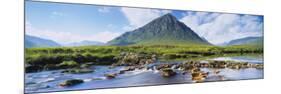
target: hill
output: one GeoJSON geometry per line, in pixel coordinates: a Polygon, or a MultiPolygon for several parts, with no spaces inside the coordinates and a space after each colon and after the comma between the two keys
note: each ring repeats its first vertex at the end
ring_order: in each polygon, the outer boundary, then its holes
{"type": "Polygon", "coordinates": [[[33,36],[27,35],[25,35],[25,48],[29,48],[40,47],[57,47],[61,45],[51,40],[41,38],[33,36]]]}

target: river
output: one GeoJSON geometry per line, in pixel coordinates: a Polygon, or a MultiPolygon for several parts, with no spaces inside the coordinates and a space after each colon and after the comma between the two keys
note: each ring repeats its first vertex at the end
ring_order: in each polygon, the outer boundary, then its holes
{"type": "MultiPolygon", "coordinates": [[[[70,74],[60,73],[64,70],[46,71],[34,73],[26,73],[25,78],[25,89],[26,93],[43,92],[59,91],[68,90],[77,90],[90,89],[109,88],[122,87],[135,86],[158,85],[166,84],[185,83],[196,83],[191,80],[191,75],[185,74],[186,75],[181,74],[179,70],[175,70],[178,74],[172,77],[165,78],[160,75],[159,71],[155,70],[147,70],[143,69],[141,70],[129,71],[124,74],[117,75],[115,79],[106,79],[103,74],[109,73],[113,73],[125,68],[120,66],[114,68],[110,68],[107,66],[92,66],[91,69],[95,71],[91,73],[81,74],[70,74]],[[57,84],[70,79],[83,79],[84,83],[69,87],[61,87],[57,84]]],[[[239,70],[226,68],[222,69],[218,69],[202,68],[201,71],[209,71],[210,73],[204,82],[221,81],[237,80],[252,79],[263,79],[263,69],[250,68],[240,69],[239,70]],[[221,72],[218,74],[216,74],[211,71],[217,71],[218,70],[221,72]]],[[[223,60],[240,61],[252,63],[263,63],[263,56],[234,56],[230,57],[224,56],[226,57],[222,57],[208,58],[214,60],[223,60]]],[[[164,63],[162,61],[158,61],[156,64],[164,63]]],[[[175,61],[171,63],[182,63],[179,61],[175,61]]]]}

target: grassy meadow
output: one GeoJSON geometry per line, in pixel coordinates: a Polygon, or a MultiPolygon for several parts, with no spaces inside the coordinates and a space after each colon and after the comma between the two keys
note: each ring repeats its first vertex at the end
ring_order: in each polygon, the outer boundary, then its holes
{"type": "Polygon", "coordinates": [[[67,68],[72,67],[83,64],[90,63],[94,65],[111,65],[118,62],[120,59],[122,54],[127,53],[132,53],[148,55],[156,55],[160,59],[183,59],[202,58],[210,56],[220,56],[228,54],[235,54],[258,53],[263,53],[263,48],[259,46],[243,45],[245,46],[231,46],[221,47],[217,46],[199,45],[188,46],[186,45],[151,45],[149,46],[135,45],[133,46],[92,46],[70,47],[61,47],[39,48],[26,48],[25,57],[26,72],[32,72],[42,70],[47,70],[67,68]],[[74,63],[65,63],[67,62],[76,62],[74,63]]]}

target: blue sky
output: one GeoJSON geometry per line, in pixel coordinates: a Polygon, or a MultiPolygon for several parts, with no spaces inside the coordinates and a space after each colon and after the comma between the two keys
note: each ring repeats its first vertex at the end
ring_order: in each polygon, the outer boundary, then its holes
{"type": "Polygon", "coordinates": [[[210,42],[214,44],[218,44],[229,41],[235,39],[251,36],[262,36],[263,24],[263,17],[261,16],[232,14],[216,13],[204,12],[182,11],[161,10],[155,9],[142,9],[138,8],[116,7],[100,6],[92,5],[70,4],[55,3],[39,2],[35,2],[28,1],[26,4],[26,34],[53,40],[61,44],[66,44],[86,40],[104,42],[110,41],[125,32],[128,32],[144,25],[156,18],[168,13],[172,13],[172,15],[176,16],[178,20],[184,23],[196,32],[200,36],[206,38],[210,42]]]}

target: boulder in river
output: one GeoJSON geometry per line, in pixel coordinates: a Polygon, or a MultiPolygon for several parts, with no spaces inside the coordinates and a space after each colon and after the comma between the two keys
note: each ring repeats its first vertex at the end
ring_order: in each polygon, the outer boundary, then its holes
{"type": "Polygon", "coordinates": [[[139,58],[138,54],[134,53],[126,53],[125,57],[124,55],[121,61],[121,64],[126,65],[135,65],[139,63],[140,62],[138,62],[140,58],[139,58]]]}
{"type": "Polygon", "coordinates": [[[108,79],[112,79],[116,77],[118,75],[114,73],[112,74],[104,74],[104,76],[108,79]]]}
{"type": "Polygon", "coordinates": [[[127,71],[124,70],[121,70],[120,69],[119,74],[123,74],[127,71]]]}
{"type": "Polygon", "coordinates": [[[157,59],[157,55],[155,54],[154,53],[151,57],[153,61],[156,61],[157,59]]]}
{"type": "Polygon", "coordinates": [[[147,59],[145,63],[146,64],[150,64],[156,62],[151,59],[147,59]]]}
{"type": "Polygon", "coordinates": [[[192,78],[193,81],[198,82],[202,82],[206,79],[204,78],[207,78],[208,74],[210,73],[208,72],[205,73],[201,71],[199,72],[195,72],[191,74],[192,78]]]}
{"type": "Polygon", "coordinates": [[[226,68],[226,66],[230,63],[232,62],[228,61],[224,61],[212,60],[214,61],[209,61],[209,64],[211,68],[226,68]]]}
{"type": "Polygon", "coordinates": [[[164,77],[170,77],[176,75],[176,71],[175,73],[172,69],[168,68],[165,68],[161,70],[161,75],[164,77]]]}
{"type": "Polygon", "coordinates": [[[257,69],[263,69],[264,67],[264,65],[262,64],[256,64],[255,67],[257,69]]]}
{"type": "Polygon", "coordinates": [[[29,65],[31,66],[25,66],[25,72],[28,73],[36,72],[41,71],[42,68],[39,66],[33,66],[29,65]]]}
{"type": "Polygon", "coordinates": [[[200,67],[203,68],[208,68],[210,66],[209,63],[200,63],[200,67]]]}
{"type": "Polygon", "coordinates": [[[201,71],[200,68],[195,67],[190,70],[192,72],[190,73],[200,72],[201,71]]]}
{"type": "Polygon", "coordinates": [[[77,74],[90,73],[95,72],[93,70],[86,68],[82,69],[78,68],[73,68],[75,69],[68,69],[61,72],[64,73],[68,73],[73,74],[77,74]]]}
{"type": "Polygon", "coordinates": [[[146,59],[140,59],[139,62],[140,65],[145,65],[146,63],[146,59]]]}
{"type": "Polygon", "coordinates": [[[124,70],[125,71],[133,71],[137,68],[134,66],[127,66],[129,67],[125,67],[124,70]]]}
{"type": "Polygon", "coordinates": [[[140,53],[134,53],[130,52],[126,53],[127,52],[122,52],[122,54],[119,54],[121,55],[116,58],[119,60],[117,64],[115,65],[128,66],[134,66],[141,65],[150,64],[156,62],[157,59],[155,54],[151,55],[152,54],[140,53]]]}
{"type": "Polygon", "coordinates": [[[160,70],[168,68],[171,68],[172,66],[172,64],[160,64],[155,67],[157,68],[155,69],[160,70]]]}
{"type": "Polygon", "coordinates": [[[234,69],[240,69],[242,67],[240,65],[236,64],[232,64],[228,65],[229,68],[234,69]]]}
{"type": "Polygon", "coordinates": [[[72,86],[83,83],[84,81],[80,79],[70,79],[72,80],[67,80],[59,84],[59,86],[67,87],[72,86]]]}

